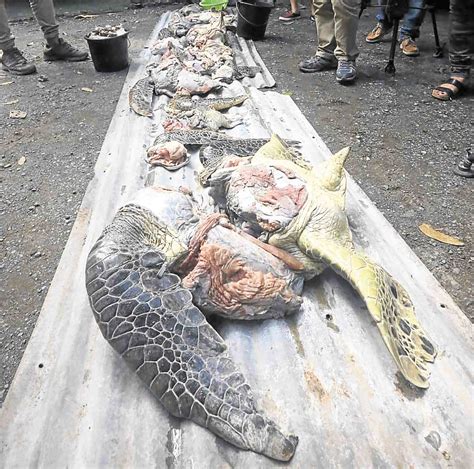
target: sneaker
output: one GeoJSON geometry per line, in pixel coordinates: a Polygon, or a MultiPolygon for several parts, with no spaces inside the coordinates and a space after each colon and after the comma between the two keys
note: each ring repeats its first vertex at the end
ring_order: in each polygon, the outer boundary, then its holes
{"type": "Polygon", "coordinates": [[[366,37],[366,42],[369,43],[376,43],[380,42],[385,35],[389,33],[392,28],[387,26],[382,23],[379,22],[374,28],[366,37]]]}
{"type": "Polygon", "coordinates": [[[339,60],[336,73],[336,79],[338,83],[344,84],[348,84],[352,82],[356,79],[357,73],[355,61],[343,60],[339,60]]]}
{"type": "Polygon", "coordinates": [[[329,70],[337,68],[337,63],[335,58],[332,60],[321,57],[316,55],[308,58],[299,63],[299,70],[305,73],[311,73],[329,70]]]}
{"type": "Polygon", "coordinates": [[[283,14],[283,15],[279,17],[279,20],[282,21],[286,22],[293,21],[300,18],[300,16],[301,16],[299,12],[294,13],[290,10],[289,10],[283,14]]]}
{"type": "Polygon", "coordinates": [[[315,22],[315,16],[314,15],[310,15],[310,21],[315,22]]]}
{"type": "Polygon", "coordinates": [[[418,56],[419,54],[419,50],[416,43],[415,42],[411,37],[405,37],[400,43],[400,48],[405,55],[410,56],[418,56]]]}
{"type": "Polygon", "coordinates": [[[25,75],[32,74],[36,72],[36,66],[32,62],[27,60],[21,52],[15,47],[3,51],[3,55],[1,61],[3,69],[13,74],[20,75],[25,75]]]}
{"type": "Polygon", "coordinates": [[[67,42],[62,39],[63,38],[59,38],[52,43],[47,44],[44,50],[44,59],[48,61],[54,61],[61,60],[73,62],[82,61],[86,60],[88,57],[88,53],[80,51],[67,42]]]}

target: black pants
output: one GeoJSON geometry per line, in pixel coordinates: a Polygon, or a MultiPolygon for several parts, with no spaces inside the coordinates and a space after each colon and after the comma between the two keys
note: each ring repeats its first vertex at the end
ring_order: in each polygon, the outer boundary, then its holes
{"type": "Polygon", "coordinates": [[[469,75],[472,61],[472,56],[474,53],[474,0],[451,0],[450,17],[450,53],[451,73],[459,75],[469,75]]]}

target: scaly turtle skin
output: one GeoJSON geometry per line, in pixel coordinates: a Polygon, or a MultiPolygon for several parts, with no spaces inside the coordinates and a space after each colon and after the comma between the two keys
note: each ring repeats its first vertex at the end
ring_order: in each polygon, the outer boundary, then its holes
{"type": "Polygon", "coordinates": [[[217,111],[227,110],[234,106],[242,104],[248,97],[248,95],[238,95],[240,96],[230,97],[208,98],[208,97],[197,99],[181,96],[176,96],[166,105],[166,113],[173,114],[183,111],[191,111],[197,109],[205,110],[208,109],[213,109],[217,111]]]}
{"type": "Polygon", "coordinates": [[[241,118],[232,118],[219,112],[241,104],[249,97],[247,95],[225,98],[210,98],[192,99],[188,97],[176,96],[169,102],[165,109],[168,115],[173,117],[167,120],[162,124],[165,130],[176,127],[182,129],[186,128],[190,130],[200,128],[216,131],[222,127],[231,129],[242,122],[241,118]]]}
{"type": "Polygon", "coordinates": [[[256,410],[250,387],[230,357],[224,341],[208,323],[198,308],[193,305],[191,292],[183,287],[178,276],[169,270],[187,254],[187,245],[198,220],[191,204],[182,194],[170,191],[166,198],[168,204],[159,203],[160,192],[156,199],[140,195],[135,202],[122,208],[91,250],[86,267],[86,286],[94,316],[104,337],[146,384],[167,410],[176,417],[191,419],[237,447],[264,454],[278,460],[286,461],[292,458],[298,439],[294,436],[285,436],[273,422],[256,410]]]}
{"type": "MultiPolygon", "coordinates": [[[[270,138],[252,138],[246,139],[234,138],[222,132],[207,130],[175,130],[160,134],[155,140],[153,145],[158,146],[171,141],[176,141],[182,143],[187,149],[194,150],[200,148],[200,160],[204,167],[199,174],[199,180],[202,186],[206,186],[209,178],[221,165],[225,156],[230,155],[241,157],[253,155],[265,144],[269,142],[270,138]]],[[[299,144],[299,141],[289,140],[285,140],[288,145],[295,146],[299,144]]]]}
{"type": "MultiPolygon", "coordinates": [[[[196,14],[185,7],[172,13],[168,25],[158,35],[159,40],[156,48],[152,48],[154,56],[153,61],[146,66],[150,77],[144,77],[132,86],[129,92],[129,100],[131,109],[138,114],[149,117],[152,113],[152,99],[151,84],[153,84],[155,95],[164,94],[171,97],[175,95],[205,95],[211,91],[220,89],[223,83],[230,84],[233,80],[255,75],[261,71],[259,67],[249,67],[246,63],[238,41],[230,31],[226,36],[226,28],[232,24],[231,14],[223,16],[219,13],[207,12],[196,14]]],[[[220,110],[214,106],[213,110],[220,110]]],[[[211,117],[211,122],[216,119],[211,117]]]]}
{"type": "Polygon", "coordinates": [[[250,165],[218,170],[210,180],[216,198],[223,194],[227,210],[233,217],[251,225],[256,232],[266,236],[269,243],[287,251],[303,263],[308,277],[314,276],[328,266],[347,279],[364,300],[382,335],[384,341],[404,377],[413,384],[421,388],[428,388],[430,374],[426,364],[435,360],[436,350],[416,318],[413,305],[405,289],[382,268],[354,248],[347,216],[344,211],[345,201],[346,181],[343,164],[350,149],[345,149],[336,154],[326,163],[313,167],[293,153],[281,139],[274,135],[269,143],[263,146],[252,159],[250,165]]]}

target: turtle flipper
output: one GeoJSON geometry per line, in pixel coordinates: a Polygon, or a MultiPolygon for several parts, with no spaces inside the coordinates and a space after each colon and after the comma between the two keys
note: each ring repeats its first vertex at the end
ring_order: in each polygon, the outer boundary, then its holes
{"type": "Polygon", "coordinates": [[[152,103],[154,86],[153,83],[149,77],[145,77],[136,82],[133,86],[129,91],[129,104],[131,109],[136,113],[143,116],[148,117],[152,117],[152,103]]]}
{"type": "Polygon", "coordinates": [[[383,269],[365,256],[350,248],[346,247],[328,239],[319,238],[304,231],[299,241],[300,248],[310,257],[321,259],[349,282],[364,300],[382,335],[384,341],[404,377],[410,382],[420,388],[428,388],[430,373],[426,364],[433,362],[436,356],[435,347],[429,339],[416,318],[413,305],[405,289],[383,269]]]}
{"type": "MultiPolygon", "coordinates": [[[[109,226],[89,254],[86,270],[86,286],[94,316],[104,337],[138,375],[171,414],[177,417],[191,419],[237,447],[264,454],[278,460],[287,461],[293,456],[298,440],[294,435],[286,436],[272,421],[256,410],[250,386],[229,355],[225,342],[207,322],[204,316],[193,303],[190,291],[182,286],[178,276],[168,271],[164,253],[150,246],[149,240],[133,242],[116,242],[113,238],[114,230],[109,226]]],[[[135,227],[130,224],[129,229],[137,234],[135,227]]]]}

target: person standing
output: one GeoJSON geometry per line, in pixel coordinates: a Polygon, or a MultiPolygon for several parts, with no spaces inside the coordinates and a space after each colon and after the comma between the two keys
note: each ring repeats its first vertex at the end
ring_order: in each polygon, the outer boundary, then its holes
{"type": "MultiPolygon", "coordinates": [[[[88,53],[77,49],[59,37],[59,28],[56,21],[53,0],[29,0],[31,8],[36,19],[41,28],[47,43],[44,50],[44,59],[48,61],[62,60],[67,61],[82,61],[88,59],[88,53]]],[[[32,62],[27,60],[19,49],[15,47],[15,39],[10,30],[5,5],[5,0],[0,0],[0,48],[3,52],[1,60],[2,68],[13,74],[20,75],[24,75],[31,74],[36,72],[36,66],[32,62]]]]}
{"type": "MultiPolygon", "coordinates": [[[[419,50],[415,40],[420,36],[420,27],[423,21],[425,12],[425,0],[409,0],[409,9],[403,19],[399,34],[400,48],[403,54],[410,56],[419,56],[419,50]]],[[[379,10],[376,16],[378,23],[371,32],[366,36],[366,43],[377,43],[381,41],[383,37],[391,31],[393,24],[387,16],[382,5],[386,3],[384,0],[379,0],[379,10]]]]}
{"type": "Polygon", "coordinates": [[[290,6],[289,10],[288,10],[279,17],[279,20],[284,22],[288,22],[293,21],[300,18],[301,17],[300,10],[300,5],[298,4],[298,0],[290,0],[290,6]]]}
{"type": "Polygon", "coordinates": [[[353,82],[357,77],[356,62],[359,53],[356,43],[356,37],[359,21],[360,0],[313,0],[313,5],[318,41],[317,54],[300,62],[299,69],[305,73],[321,72],[325,70],[336,69],[336,80],[342,84],[348,84],[353,82]]]}
{"type": "Polygon", "coordinates": [[[439,100],[446,101],[454,99],[463,92],[467,85],[470,75],[472,60],[474,53],[474,0],[451,0],[450,5],[450,21],[449,44],[450,48],[449,59],[451,67],[449,80],[437,87],[432,92],[432,96],[439,100]]]}

